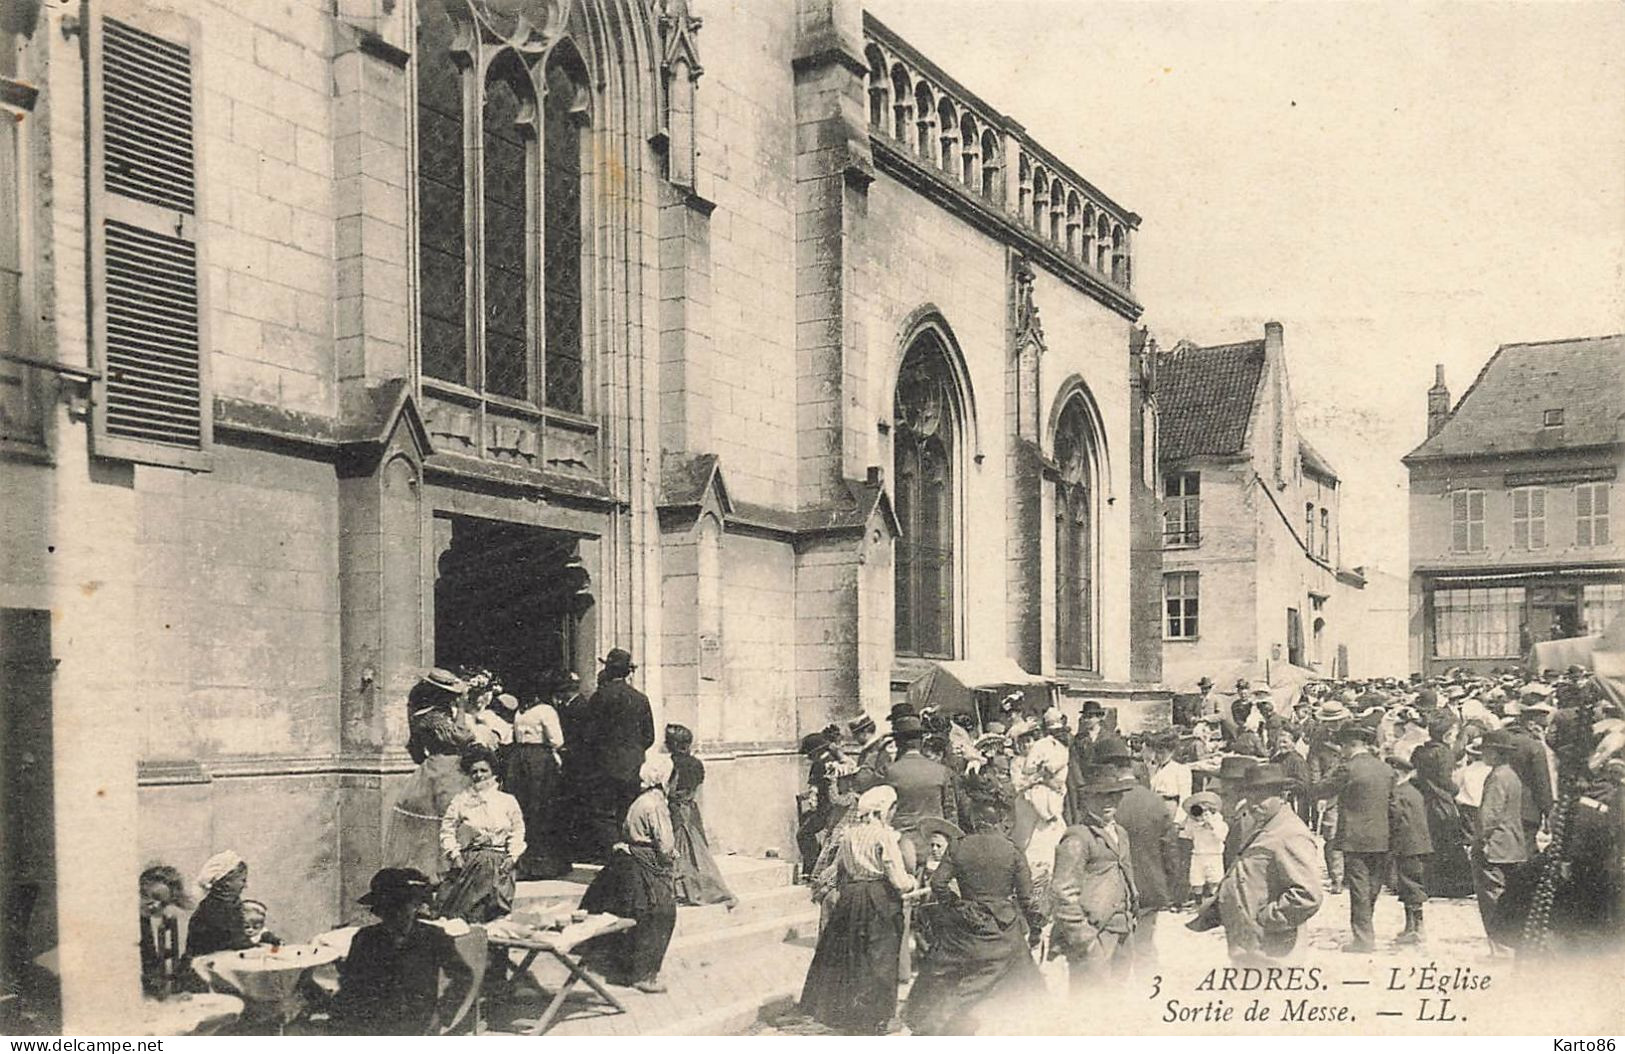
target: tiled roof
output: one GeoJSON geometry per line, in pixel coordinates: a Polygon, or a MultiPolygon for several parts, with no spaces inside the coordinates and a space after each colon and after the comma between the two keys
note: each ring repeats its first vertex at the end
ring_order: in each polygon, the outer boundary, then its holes
{"type": "Polygon", "coordinates": [[[1408,454],[1405,460],[1536,451],[1610,444],[1621,440],[1620,419],[1625,410],[1625,336],[1613,336],[1503,345],[1492,356],[1439,431],[1408,454]],[[1546,410],[1562,410],[1562,426],[1548,427],[1543,423],[1546,410]]]}
{"type": "Polygon", "coordinates": [[[1204,348],[1183,345],[1162,356],[1158,363],[1159,442],[1161,458],[1170,461],[1200,455],[1226,455],[1242,452],[1257,387],[1264,370],[1265,352],[1263,339],[1204,348]]]}

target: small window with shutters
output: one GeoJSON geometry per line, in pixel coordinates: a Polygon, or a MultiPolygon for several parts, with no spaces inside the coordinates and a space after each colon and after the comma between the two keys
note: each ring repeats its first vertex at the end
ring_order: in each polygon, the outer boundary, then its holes
{"type": "Polygon", "coordinates": [[[1451,493],[1452,511],[1452,552],[1483,552],[1486,548],[1484,516],[1484,492],[1480,490],[1458,490],[1451,493]]]}
{"type": "Polygon", "coordinates": [[[110,2],[86,25],[89,51],[88,129],[92,283],[92,339],[99,374],[94,411],[94,450],[97,456],[189,468],[207,468],[211,439],[205,308],[195,115],[199,109],[196,24],[185,18],[122,2],[110,2]]]}
{"type": "Polygon", "coordinates": [[[1513,545],[1516,549],[1537,550],[1546,548],[1546,489],[1539,487],[1527,487],[1513,490],[1513,545]]]}

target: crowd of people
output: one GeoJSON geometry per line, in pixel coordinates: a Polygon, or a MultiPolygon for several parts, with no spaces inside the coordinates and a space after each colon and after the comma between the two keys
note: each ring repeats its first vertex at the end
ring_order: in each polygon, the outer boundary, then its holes
{"type": "Polygon", "coordinates": [[[1060,708],[1025,715],[1012,695],[1000,720],[978,727],[976,716],[894,706],[883,733],[869,716],[805,737],[809,773],[798,833],[804,874],[825,910],[819,943],[802,992],[801,1011],[825,1027],[854,1034],[972,1032],[981,1014],[1039,991],[1038,960],[1064,957],[1073,991],[1087,991],[1155,962],[1158,915],[1184,910],[1191,930],[1220,929],[1237,962],[1272,962],[1294,951],[1302,928],[1334,893],[1349,896],[1347,953],[1369,953],[1378,947],[1373,908],[1385,887],[1396,894],[1406,918],[1392,944],[1422,945],[1429,899],[1475,896],[1490,955],[1526,955],[1616,948],[1625,929],[1625,716],[1585,669],[1529,675],[1515,671],[1359,682],[1315,681],[1286,697],[1246,682],[1176,698],[1172,726],[1147,734],[1119,735],[1099,702],[1084,702],[1075,729],[1060,708]],[[905,960],[918,962],[905,1008],[897,1007],[905,960]]]}
{"type": "MultiPolygon", "coordinates": [[[[578,675],[560,671],[547,697],[518,700],[489,671],[433,669],[408,693],[408,751],[416,766],[399,793],[383,843],[383,863],[362,903],[379,919],[356,934],[339,969],[338,994],[308,993],[340,1034],[423,1034],[443,1025],[472,978],[436,919],[485,925],[513,913],[518,881],[561,878],[578,862],[603,864],[579,903],[582,911],[631,917],[634,928],[605,936],[588,954],[607,980],[649,992],[665,991],[660,972],[680,904],[736,903],[710,850],[696,796],[705,778],[704,764],[693,755],[694,735],[683,725],[666,725],[663,752],[656,750],[649,698],[628,682],[637,665],[623,648],[605,655],[594,694],[582,696],[578,675]]],[[[200,956],[282,942],[266,929],[267,906],[245,897],[249,866],[235,851],[215,853],[191,885],[172,867],[155,863],[140,875],[142,976],[148,996],[206,990],[208,984],[189,964],[200,956]],[[204,894],[189,914],[193,886],[204,894]]]]}

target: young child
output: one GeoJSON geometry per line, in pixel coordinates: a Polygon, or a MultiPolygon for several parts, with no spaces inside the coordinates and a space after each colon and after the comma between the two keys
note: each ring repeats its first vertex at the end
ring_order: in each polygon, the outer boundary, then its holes
{"type": "Polygon", "coordinates": [[[1414,784],[1414,768],[1407,756],[1393,755],[1388,762],[1398,777],[1390,799],[1390,848],[1395,870],[1394,888],[1405,910],[1405,927],[1396,938],[1396,944],[1418,944],[1422,942],[1423,906],[1426,900],[1426,865],[1434,850],[1427,819],[1426,805],[1421,790],[1414,784]]]}
{"type": "Polygon", "coordinates": [[[256,945],[267,946],[280,946],[285,942],[278,936],[267,929],[268,912],[265,904],[257,900],[245,899],[242,905],[244,922],[248,939],[256,945]]]}
{"type": "Polygon", "coordinates": [[[1203,791],[1185,799],[1182,808],[1186,816],[1180,830],[1180,839],[1192,842],[1189,880],[1191,888],[1197,892],[1197,899],[1202,902],[1213,896],[1224,874],[1223,856],[1225,841],[1230,829],[1220,812],[1220,800],[1214,792],[1203,791]]]}

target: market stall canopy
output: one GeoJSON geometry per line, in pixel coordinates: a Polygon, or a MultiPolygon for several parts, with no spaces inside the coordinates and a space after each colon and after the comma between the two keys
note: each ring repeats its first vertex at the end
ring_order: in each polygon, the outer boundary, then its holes
{"type": "Polygon", "coordinates": [[[938,708],[944,714],[968,713],[978,716],[979,723],[984,723],[1005,695],[1018,691],[1023,695],[1018,710],[1037,715],[1051,704],[1055,680],[1024,671],[1012,658],[941,661],[934,663],[908,687],[907,698],[917,711],[929,706],[938,708]]]}
{"type": "Polygon", "coordinates": [[[1578,665],[1590,670],[1606,694],[1618,704],[1625,706],[1625,618],[1617,618],[1600,634],[1543,642],[1534,645],[1526,661],[1526,667],[1535,675],[1547,669],[1564,670],[1571,665],[1578,665]]]}
{"type": "Polygon", "coordinates": [[[1242,659],[1215,663],[1205,671],[1200,671],[1172,685],[1173,691],[1179,694],[1199,694],[1198,682],[1203,675],[1211,679],[1215,691],[1220,695],[1233,696],[1236,681],[1245,677],[1255,688],[1267,686],[1283,701],[1290,700],[1308,682],[1325,679],[1325,675],[1319,671],[1285,662],[1260,662],[1256,660],[1242,659]]]}

